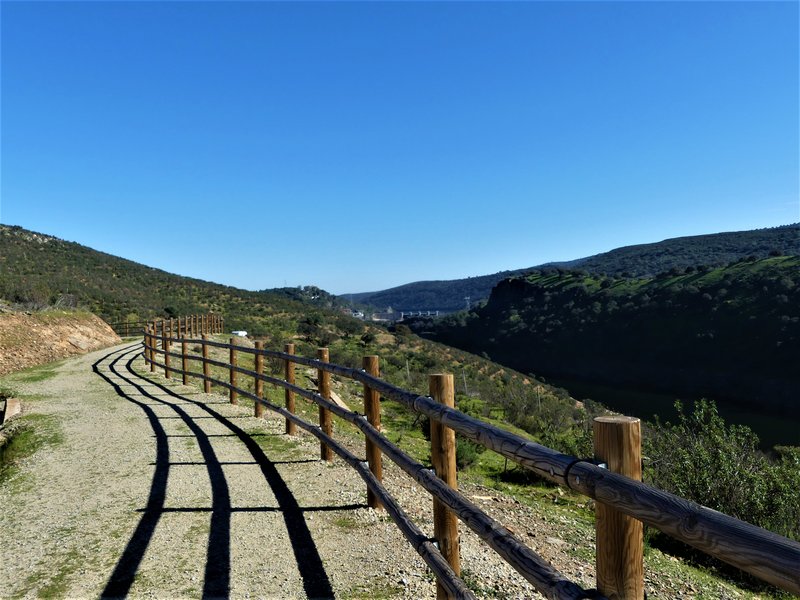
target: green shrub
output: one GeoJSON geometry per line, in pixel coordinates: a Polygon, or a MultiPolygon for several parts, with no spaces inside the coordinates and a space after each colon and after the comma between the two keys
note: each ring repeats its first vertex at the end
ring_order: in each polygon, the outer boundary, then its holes
{"type": "Polygon", "coordinates": [[[477,459],[479,455],[483,453],[486,449],[485,447],[472,441],[457,435],[456,438],[456,463],[458,469],[463,469],[474,463],[477,459]]]}
{"type": "Polygon", "coordinates": [[[800,539],[800,496],[796,493],[800,485],[800,448],[782,448],[778,459],[773,459],[758,451],[758,438],[747,426],[727,425],[719,415],[714,402],[702,400],[695,403],[693,413],[687,414],[680,403],[676,403],[678,423],[656,423],[645,437],[645,455],[649,457],[644,474],[646,481],[664,490],[790,538],[800,539]]]}

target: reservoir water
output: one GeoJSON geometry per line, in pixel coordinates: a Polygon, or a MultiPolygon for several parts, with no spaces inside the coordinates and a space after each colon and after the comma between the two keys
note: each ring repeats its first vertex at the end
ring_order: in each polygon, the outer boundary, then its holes
{"type": "MultiPolygon", "coordinates": [[[[652,421],[657,414],[662,422],[669,421],[674,423],[678,418],[674,406],[675,400],[680,399],[684,406],[684,412],[690,412],[695,398],[678,398],[673,394],[648,392],[567,379],[555,379],[548,378],[547,382],[567,390],[572,397],[581,400],[588,398],[603,404],[612,410],[630,416],[634,416],[646,421],[652,421]]],[[[789,445],[800,446],[800,415],[774,415],[717,401],[717,407],[720,414],[729,424],[746,425],[759,436],[761,450],[768,450],[775,445],[789,445]]]]}

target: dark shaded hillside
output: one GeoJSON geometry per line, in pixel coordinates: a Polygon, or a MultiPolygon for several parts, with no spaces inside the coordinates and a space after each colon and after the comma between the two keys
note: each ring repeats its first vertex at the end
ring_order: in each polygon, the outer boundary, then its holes
{"type": "Polygon", "coordinates": [[[425,281],[411,283],[381,291],[351,294],[341,297],[356,302],[366,304],[381,308],[392,307],[395,311],[432,310],[451,312],[464,309],[466,305],[465,297],[470,297],[472,303],[487,298],[493,287],[501,280],[527,272],[527,269],[512,271],[505,271],[494,274],[455,280],[425,281]]]}
{"type": "Polygon", "coordinates": [[[719,266],[747,257],[764,258],[772,254],[800,256],[800,223],[775,228],[675,238],[655,243],[623,247],[601,254],[572,261],[456,280],[415,282],[381,291],[345,295],[354,301],[379,307],[391,306],[396,310],[439,310],[449,312],[464,309],[466,295],[474,303],[488,298],[492,288],[501,281],[546,266],[558,266],[575,269],[579,268],[591,273],[622,276],[649,277],[670,269],[704,265],[719,266]]]}
{"type": "Polygon", "coordinates": [[[110,322],[213,311],[223,313],[232,327],[259,331],[265,317],[283,313],[299,315],[310,308],[333,306],[338,300],[313,285],[302,289],[292,288],[254,292],[172,274],[53,237],[20,228],[0,225],[0,298],[33,307],[50,305],[77,306],[87,309],[110,322]]]}
{"type": "Polygon", "coordinates": [[[421,321],[411,325],[436,340],[477,353],[486,353],[494,360],[526,372],[731,400],[783,413],[797,409],[800,380],[800,257],[776,257],[753,261],[745,260],[725,267],[672,273],[645,279],[608,278],[554,270],[502,281],[493,291],[485,307],[449,316],[435,323],[421,321]]]}
{"type": "Polygon", "coordinates": [[[800,252],[800,223],[774,228],[686,237],[665,240],[661,242],[623,247],[604,253],[572,261],[552,264],[561,267],[586,270],[590,273],[598,273],[617,276],[651,277],[674,268],[684,269],[691,266],[721,266],[746,257],[764,258],[772,254],[799,256],[800,252]]]}

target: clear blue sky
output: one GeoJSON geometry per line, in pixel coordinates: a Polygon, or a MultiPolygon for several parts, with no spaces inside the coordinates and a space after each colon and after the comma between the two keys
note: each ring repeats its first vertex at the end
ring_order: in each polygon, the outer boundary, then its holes
{"type": "Polygon", "coordinates": [[[449,279],[576,258],[622,246],[679,236],[781,225],[800,221],[798,130],[798,2],[607,2],[455,3],[7,2],[0,3],[2,26],[2,172],[0,221],[53,235],[169,271],[251,289],[313,283],[335,293],[377,290],[422,279],[449,279]]]}

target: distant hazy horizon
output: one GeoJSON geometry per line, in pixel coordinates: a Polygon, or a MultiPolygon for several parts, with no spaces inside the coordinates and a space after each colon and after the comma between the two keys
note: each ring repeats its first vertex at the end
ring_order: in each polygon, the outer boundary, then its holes
{"type": "Polygon", "coordinates": [[[626,2],[428,3],[0,2],[2,133],[0,164],[0,221],[52,235],[171,272],[248,289],[314,285],[338,294],[381,290],[420,280],[455,279],[586,257],[619,247],[685,236],[770,227],[800,221],[799,6],[797,2],[626,2]]]}

